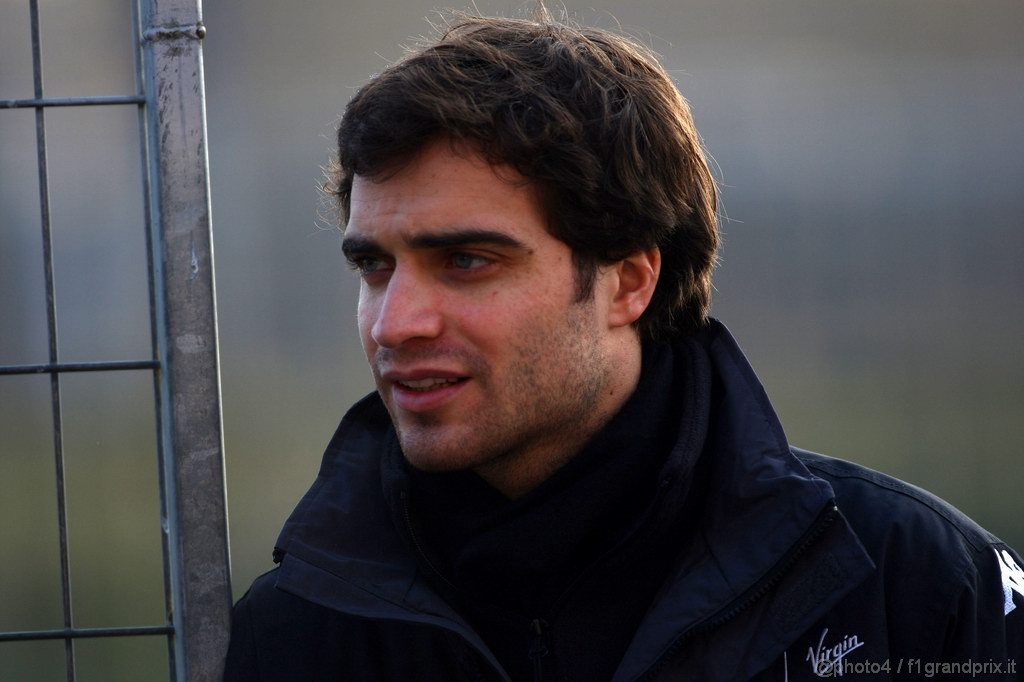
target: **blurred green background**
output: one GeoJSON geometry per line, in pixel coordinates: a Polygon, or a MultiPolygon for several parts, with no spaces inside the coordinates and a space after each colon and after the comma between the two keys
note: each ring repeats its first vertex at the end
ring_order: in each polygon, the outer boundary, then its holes
{"type": "MultiPolygon", "coordinates": [[[[623,30],[657,51],[689,101],[723,183],[725,241],[713,312],[730,327],[758,370],[795,444],[867,464],[937,492],[1019,549],[1024,547],[1019,487],[1024,477],[1024,50],[1024,5],[1017,0],[868,0],[856,2],[711,0],[563,3],[570,16],[584,23],[623,30]]],[[[271,564],[271,550],[280,526],[316,473],[323,448],[346,407],[372,387],[354,328],[356,280],[343,266],[337,232],[317,190],[338,115],[354,90],[439,19],[434,2],[285,2],[224,0],[206,5],[205,59],[233,579],[236,597],[271,564]]],[[[61,358],[68,362],[149,356],[137,119],[132,107],[48,110],[47,116],[61,358]]],[[[82,627],[151,624],[163,620],[152,394],[148,373],[68,376],[63,379],[74,621],[82,627]]],[[[0,377],[0,630],[58,627],[61,621],[51,422],[47,377],[0,377]]],[[[33,113],[29,110],[0,110],[0,364],[45,362],[47,349],[33,113]]],[[[123,95],[134,92],[127,0],[40,0],[47,96],[123,95]]],[[[161,638],[81,641],[76,645],[79,680],[165,680],[166,648],[161,638]]],[[[32,97],[29,10],[23,0],[0,0],[0,100],[32,97]]],[[[0,680],[55,680],[64,677],[61,642],[0,644],[0,680]]],[[[481,12],[517,15],[528,3],[479,1],[481,12]]]]}

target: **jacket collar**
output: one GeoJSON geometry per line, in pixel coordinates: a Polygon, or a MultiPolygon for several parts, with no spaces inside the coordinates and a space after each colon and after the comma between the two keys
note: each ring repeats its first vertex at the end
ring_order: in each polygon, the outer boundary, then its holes
{"type": "MultiPolygon", "coordinates": [[[[714,320],[694,338],[707,355],[712,375],[712,406],[704,453],[712,458],[710,480],[696,541],[678,562],[636,635],[614,679],[633,679],[670,655],[679,637],[709,625],[745,603],[778,570],[809,535],[834,496],[830,484],[814,476],[791,454],[782,428],[756,376],[726,328],[714,320]]],[[[381,479],[381,458],[397,444],[388,414],[375,393],[357,403],[343,419],[326,450],[318,477],[287,521],[276,543],[275,558],[283,559],[277,587],[325,607],[361,616],[435,624],[460,634],[500,672],[501,667],[473,629],[418,576],[415,560],[392,522],[381,479]]],[[[835,601],[862,580],[873,566],[842,517],[828,532],[830,552],[808,552],[800,562],[801,570],[813,570],[817,561],[837,566],[845,579],[792,617],[784,629],[795,637],[835,601]]],[[[778,641],[768,648],[781,652],[788,642],[778,641]]],[[[760,634],[778,639],[781,632],[760,634]]]]}
{"type": "Polygon", "coordinates": [[[726,328],[714,319],[696,338],[706,351],[712,368],[713,397],[705,453],[712,457],[710,478],[697,540],[680,560],[634,638],[614,680],[634,679],[670,655],[682,638],[725,625],[749,608],[755,611],[770,604],[775,622],[768,628],[761,617],[745,620],[758,625],[739,638],[751,655],[737,656],[736,639],[718,636],[706,638],[702,646],[709,648],[729,642],[721,654],[694,657],[700,672],[694,679],[747,679],[780,655],[787,645],[875,568],[847,522],[835,507],[833,490],[827,481],[814,477],[792,453],[780,422],[751,366],[726,328]],[[830,580],[808,578],[827,574],[830,580]]]}

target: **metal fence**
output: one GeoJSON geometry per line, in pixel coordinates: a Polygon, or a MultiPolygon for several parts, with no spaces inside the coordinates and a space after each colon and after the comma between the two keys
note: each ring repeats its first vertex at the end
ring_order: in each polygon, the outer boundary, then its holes
{"type": "Polygon", "coordinates": [[[9,375],[49,374],[55,469],[63,627],[58,629],[0,632],[0,642],[63,639],[67,680],[75,681],[75,640],[96,637],[161,636],[167,638],[171,681],[219,680],[228,633],[231,599],[221,426],[220,391],[209,198],[204,91],[201,42],[205,34],[199,0],[134,0],[131,21],[135,42],[136,94],[67,98],[45,97],[38,0],[30,0],[34,95],[32,99],[0,100],[0,109],[34,109],[45,283],[49,355],[45,364],[0,365],[0,380],[9,375]],[[49,107],[126,106],[138,108],[142,178],[147,254],[152,357],[100,362],[62,363],[59,355],[46,139],[46,111],[49,107]],[[145,626],[89,628],[76,627],[72,609],[63,442],[61,376],[73,372],[119,372],[144,370],[153,374],[157,434],[154,464],[158,466],[166,621],[145,626]]]}

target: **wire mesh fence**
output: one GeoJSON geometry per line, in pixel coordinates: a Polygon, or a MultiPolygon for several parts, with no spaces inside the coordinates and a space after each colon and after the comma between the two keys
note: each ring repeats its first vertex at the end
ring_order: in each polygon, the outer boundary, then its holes
{"type": "MultiPolygon", "coordinates": [[[[164,637],[167,642],[168,677],[172,680],[217,680],[228,632],[230,595],[219,378],[201,42],[205,34],[199,2],[136,0],[125,11],[124,28],[132,34],[136,92],[129,94],[47,98],[44,86],[43,31],[38,0],[29,0],[33,97],[0,101],[0,110],[33,110],[45,301],[47,362],[0,364],[0,382],[27,375],[47,376],[51,425],[59,572],[61,628],[0,630],[0,677],[4,677],[3,650],[21,643],[57,640],[63,643],[63,670],[69,682],[77,680],[76,643],[95,638],[164,637]],[[51,196],[54,192],[47,140],[47,112],[58,107],[130,107],[137,110],[142,204],[141,230],[145,235],[151,356],[90,361],[63,361],[60,347],[51,196]],[[164,620],[155,623],[81,628],[74,614],[75,595],[72,587],[64,408],[67,378],[71,374],[150,372],[155,413],[152,464],[156,471],[161,552],[164,620]]],[[[3,393],[15,401],[17,390],[3,393]]]]}

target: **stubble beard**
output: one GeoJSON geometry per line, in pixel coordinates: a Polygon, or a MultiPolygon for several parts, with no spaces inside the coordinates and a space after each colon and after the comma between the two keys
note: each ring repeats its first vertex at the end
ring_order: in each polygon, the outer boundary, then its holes
{"type": "Polygon", "coordinates": [[[453,425],[443,413],[404,415],[405,421],[388,405],[403,453],[412,466],[428,471],[485,470],[496,471],[524,466],[544,468],[539,477],[544,478],[574,456],[603,422],[596,409],[611,374],[600,346],[593,299],[570,305],[562,322],[551,329],[527,323],[517,338],[505,377],[496,378],[485,360],[476,354],[455,349],[430,350],[430,357],[454,356],[471,371],[472,379],[488,401],[472,416],[461,413],[459,422],[453,425]]]}

